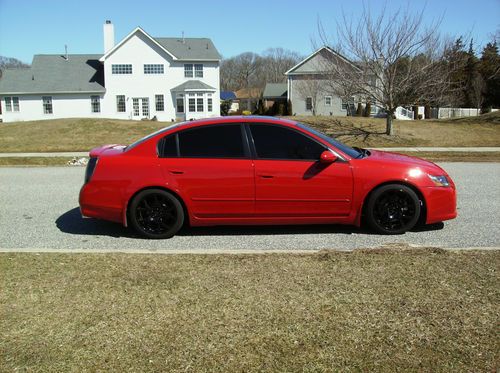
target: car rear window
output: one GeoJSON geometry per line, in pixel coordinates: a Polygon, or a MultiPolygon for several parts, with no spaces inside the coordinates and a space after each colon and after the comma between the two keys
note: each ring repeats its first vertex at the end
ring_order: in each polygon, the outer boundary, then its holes
{"type": "Polygon", "coordinates": [[[245,156],[241,126],[239,123],[234,125],[217,125],[205,127],[201,127],[188,130],[178,133],[180,157],[215,158],[244,158],[245,156]]]}

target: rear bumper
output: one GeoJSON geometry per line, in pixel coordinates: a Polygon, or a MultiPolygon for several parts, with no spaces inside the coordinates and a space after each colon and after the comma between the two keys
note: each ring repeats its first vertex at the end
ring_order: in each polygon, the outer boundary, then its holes
{"type": "Polygon", "coordinates": [[[112,201],[103,194],[101,189],[94,186],[90,183],[83,185],[80,191],[79,198],[80,211],[83,217],[88,217],[106,220],[121,223],[123,223],[121,206],[111,205],[112,201]]]}
{"type": "Polygon", "coordinates": [[[453,187],[427,187],[422,189],[426,203],[427,213],[426,224],[431,224],[447,220],[453,219],[457,217],[456,189],[453,187]]]}

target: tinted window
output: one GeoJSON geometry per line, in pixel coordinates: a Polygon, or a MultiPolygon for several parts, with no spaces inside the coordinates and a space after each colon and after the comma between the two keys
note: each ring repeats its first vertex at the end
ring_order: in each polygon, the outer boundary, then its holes
{"type": "Polygon", "coordinates": [[[177,135],[173,133],[173,135],[168,136],[160,140],[158,147],[158,149],[160,157],[177,157],[177,150],[176,139],[177,135]]]}
{"type": "Polygon", "coordinates": [[[321,154],[326,148],[315,141],[295,131],[283,127],[267,125],[252,125],[250,126],[258,158],[275,159],[297,159],[318,160],[321,154]]]}
{"type": "Polygon", "coordinates": [[[217,125],[208,127],[204,127],[187,130],[178,134],[179,139],[180,157],[224,158],[241,158],[245,157],[241,128],[239,124],[237,125],[217,125]]]}

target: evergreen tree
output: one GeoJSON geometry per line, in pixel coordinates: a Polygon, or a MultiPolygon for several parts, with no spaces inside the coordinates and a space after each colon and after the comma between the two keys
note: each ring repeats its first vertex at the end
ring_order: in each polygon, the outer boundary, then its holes
{"type": "Polygon", "coordinates": [[[490,107],[500,108],[500,57],[497,43],[494,41],[485,46],[482,52],[481,58],[479,62],[479,71],[485,83],[485,91],[482,109],[488,111],[490,107]]]}

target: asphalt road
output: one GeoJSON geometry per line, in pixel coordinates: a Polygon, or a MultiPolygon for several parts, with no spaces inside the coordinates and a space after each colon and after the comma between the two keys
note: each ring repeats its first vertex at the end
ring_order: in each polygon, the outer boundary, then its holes
{"type": "Polygon", "coordinates": [[[81,219],[78,208],[78,193],[83,181],[84,167],[37,168],[0,168],[0,249],[17,249],[21,250],[44,249],[65,250],[84,249],[111,250],[191,250],[195,251],[220,250],[283,250],[348,249],[377,246],[392,243],[406,243],[416,245],[428,245],[453,248],[474,247],[500,247],[500,163],[444,163],[440,165],[447,170],[456,182],[458,190],[458,218],[426,229],[397,236],[387,236],[375,235],[354,227],[332,226],[222,227],[187,228],[170,240],[145,240],[138,237],[132,231],[117,224],[91,219],[81,219]]]}

